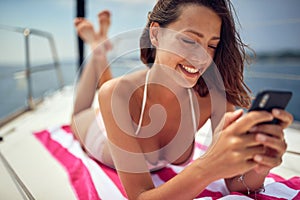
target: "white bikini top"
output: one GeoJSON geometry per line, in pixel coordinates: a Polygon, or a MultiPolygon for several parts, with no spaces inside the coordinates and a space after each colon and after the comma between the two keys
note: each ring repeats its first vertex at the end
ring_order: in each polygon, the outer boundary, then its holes
{"type": "MultiPolygon", "coordinates": [[[[142,125],[142,121],[145,109],[147,98],[147,88],[149,78],[150,70],[148,70],[146,75],[144,89],[142,104],[142,107],[141,111],[138,125],[137,129],[135,133],[135,135],[138,135],[140,131],[142,125]]],[[[188,91],[190,103],[192,118],[193,127],[194,129],[194,133],[198,132],[197,131],[197,126],[195,110],[193,103],[192,97],[192,93],[191,88],[188,88],[188,91]]]]}
{"type": "MultiPolygon", "coordinates": [[[[142,125],[142,121],[145,109],[147,98],[147,87],[149,78],[150,70],[148,70],[146,75],[145,82],[143,97],[142,103],[142,107],[139,120],[138,126],[136,130],[135,135],[138,135],[140,131],[142,125]]],[[[197,126],[195,110],[192,97],[192,89],[190,88],[188,88],[188,93],[189,97],[190,105],[192,116],[192,120],[194,131],[195,134],[197,131],[197,126]]],[[[158,162],[154,164],[147,162],[149,170],[152,171],[154,171],[162,168],[169,164],[167,161],[163,160],[158,160],[158,162]]],[[[183,164],[182,165],[188,164],[192,158],[193,153],[190,158],[183,164]]]]}

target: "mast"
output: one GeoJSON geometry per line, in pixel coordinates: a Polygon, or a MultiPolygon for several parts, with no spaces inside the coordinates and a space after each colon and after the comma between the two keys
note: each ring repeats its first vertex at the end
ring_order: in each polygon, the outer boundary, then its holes
{"type": "MultiPolygon", "coordinates": [[[[82,65],[84,58],[84,44],[82,39],[77,35],[78,41],[78,51],[79,55],[78,60],[78,68],[80,75],[82,71],[82,65]]],[[[76,0],[77,2],[77,12],[76,16],[79,17],[85,17],[85,0],[76,0]]]]}

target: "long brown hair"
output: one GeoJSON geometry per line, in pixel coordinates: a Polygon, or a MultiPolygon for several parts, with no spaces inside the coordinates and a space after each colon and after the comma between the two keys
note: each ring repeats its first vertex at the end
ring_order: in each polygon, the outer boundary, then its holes
{"type": "MultiPolygon", "coordinates": [[[[239,34],[236,29],[233,16],[234,10],[230,0],[158,0],[152,11],[148,15],[148,21],[146,26],[140,39],[140,56],[143,63],[150,67],[153,65],[155,59],[156,51],[155,47],[152,46],[149,36],[149,28],[152,22],[157,22],[161,27],[165,27],[178,19],[181,13],[181,9],[183,5],[199,5],[204,6],[214,11],[222,20],[221,33],[221,38],[215,53],[214,62],[222,77],[225,89],[227,101],[236,106],[247,107],[250,105],[251,99],[248,92],[251,92],[244,82],[243,72],[244,70],[244,63],[248,58],[245,49],[247,46],[242,41],[239,34]]],[[[197,83],[194,87],[194,90],[198,92],[200,96],[206,96],[209,92],[208,88],[204,81],[203,77],[200,77],[197,83]]],[[[212,70],[209,67],[207,71],[212,70]]]]}

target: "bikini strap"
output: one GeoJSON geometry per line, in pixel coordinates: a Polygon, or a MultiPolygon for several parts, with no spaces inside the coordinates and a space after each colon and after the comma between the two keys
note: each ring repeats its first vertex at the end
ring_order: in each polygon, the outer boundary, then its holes
{"type": "Polygon", "coordinates": [[[192,89],[190,88],[188,88],[188,91],[190,103],[192,118],[193,125],[194,131],[195,134],[197,131],[197,126],[196,117],[195,110],[192,97],[192,89]]]}
{"type": "Polygon", "coordinates": [[[135,135],[139,135],[138,134],[140,130],[142,125],[142,121],[145,109],[147,98],[147,86],[149,78],[150,70],[148,70],[146,75],[144,89],[143,96],[142,105],[141,112],[139,120],[139,123],[137,129],[135,133],[135,135]]]}
{"type": "MultiPolygon", "coordinates": [[[[143,117],[145,109],[147,98],[147,87],[149,78],[150,70],[148,70],[146,75],[144,89],[143,95],[142,106],[139,121],[137,129],[135,133],[135,135],[139,135],[138,134],[141,128],[142,124],[143,117]]],[[[195,134],[197,131],[197,126],[195,110],[192,97],[192,92],[190,87],[188,90],[188,91],[190,103],[192,118],[193,125],[194,131],[195,134]]]]}

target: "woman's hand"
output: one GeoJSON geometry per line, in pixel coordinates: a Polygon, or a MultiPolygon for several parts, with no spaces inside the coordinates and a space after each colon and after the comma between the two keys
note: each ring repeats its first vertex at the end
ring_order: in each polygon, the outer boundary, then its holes
{"type": "Polygon", "coordinates": [[[292,124],[293,120],[293,116],[288,112],[284,110],[278,109],[273,109],[272,111],[272,115],[276,118],[280,120],[280,123],[279,124],[283,129],[288,127],[288,126],[292,124]]]}
{"type": "MultiPolygon", "coordinates": [[[[271,121],[274,117],[272,114],[264,111],[259,112],[255,111],[248,113],[242,117],[242,110],[239,110],[232,113],[226,113],[224,119],[216,129],[220,133],[217,133],[218,137],[214,137],[215,140],[209,149],[203,157],[199,158],[199,164],[202,164],[209,169],[213,169],[215,175],[217,179],[222,178],[227,178],[242,174],[249,171],[257,166],[257,162],[254,161],[254,157],[257,155],[261,155],[265,154],[263,145],[259,145],[262,143],[258,142],[255,134],[248,134],[248,130],[252,127],[259,123],[264,122],[271,121]]],[[[279,132],[278,131],[268,131],[271,132],[279,132]]]]}
{"type": "Polygon", "coordinates": [[[260,174],[267,174],[273,168],[281,164],[283,155],[286,151],[287,145],[284,139],[284,134],[283,129],[289,126],[293,122],[293,118],[291,114],[283,110],[273,109],[272,114],[274,117],[280,120],[280,123],[276,125],[272,124],[264,124],[258,125],[250,129],[251,134],[255,135],[256,141],[263,145],[264,149],[264,153],[254,156],[254,161],[259,164],[255,169],[256,172],[260,174]]]}

